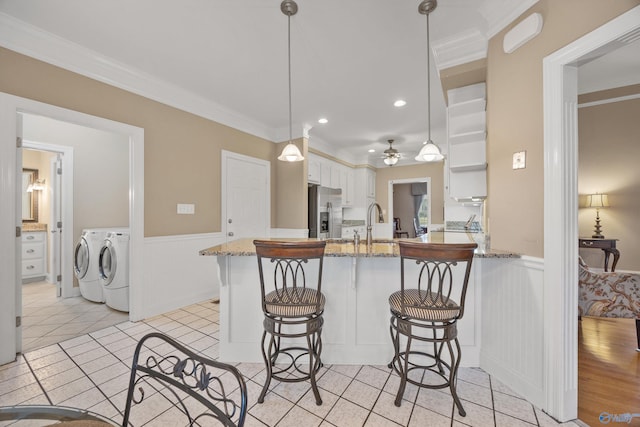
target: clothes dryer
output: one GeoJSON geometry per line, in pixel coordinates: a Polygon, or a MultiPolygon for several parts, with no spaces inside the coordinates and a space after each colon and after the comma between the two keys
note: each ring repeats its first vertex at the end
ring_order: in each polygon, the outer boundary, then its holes
{"type": "Polygon", "coordinates": [[[123,227],[118,228],[98,228],[84,229],[75,247],[74,254],[74,274],[78,280],[81,295],[87,300],[100,303],[104,303],[105,301],[98,274],[98,264],[99,254],[104,242],[107,232],[119,230],[127,230],[123,227]]]}
{"type": "Polygon", "coordinates": [[[107,232],[99,257],[99,279],[107,306],[120,311],[129,312],[129,243],[130,237],[128,232],[123,231],[107,232]]]}

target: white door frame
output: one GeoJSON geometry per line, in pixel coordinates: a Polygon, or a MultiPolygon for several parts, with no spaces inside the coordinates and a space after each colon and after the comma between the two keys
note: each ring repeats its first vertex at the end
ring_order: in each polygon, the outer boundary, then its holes
{"type": "Polygon", "coordinates": [[[265,160],[244,155],[222,149],[221,156],[221,231],[224,237],[225,241],[228,241],[228,224],[227,219],[228,215],[227,210],[227,186],[228,182],[227,173],[227,161],[232,158],[236,160],[265,165],[268,170],[265,184],[266,190],[266,213],[267,217],[266,221],[267,227],[264,236],[269,236],[271,228],[270,226],[271,222],[270,216],[271,212],[270,181],[270,171],[271,163],[265,160]]]}
{"type": "Polygon", "coordinates": [[[623,14],[545,58],[543,62],[544,148],[544,311],[546,337],[545,342],[545,411],[558,420],[562,422],[577,418],[577,316],[578,250],[577,246],[578,232],[577,218],[578,210],[577,172],[578,160],[577,113],[577,71],[578,61],[591,53],[640,29],[640,5],[623,14]]]}
{"type": "Polygon", "coordinates": [[[388,181],[388,212],[389,222],[391,225],[391,236],[394,237],[393,210],[393,206],[394,202],[393,197],[393,184],[401,184],[416,183],[427,182],[427,194],[429,198],[429,209],[428,216],[429,220],[427,229],[431,231],[431,207],[432,209],[431,200],[431,177],[423,177],[421,178],[409,178],[392,180],[388,181]]]}
{"type": "Polygon", "coordinates": [[[61,220],[63,224],[61,239],[61,268],[62,281],[61,285],[62,297],[66,298],[80,295],[78,291],[74,293],[73,284],[73,203],[73,177],[74,151],[73,147],[38,142],[27,140],[23,140],[23,149],[30,149],[58,153],[62,153],[62,166],[63,170],[62,181],[61,220]]]}
{"type": "Polygon", "coordinates": [[[141,128],[27,99],[0,92],[0,177],[0,193],[8,195],[5,203],[0,204],[0,241],[13,243],[0,246],[0,291],[3,296],[0,301],[0,364],[15,360],[17,345],[17,334],[16,323],[17,307],[16,296],[21,285],[20,271],[17,267],[20,256],[16,237],[18,192],[17,179],[17,151],[16,140],[18,135],[17,114],[22,113],[35,114],[106,131],[127,135],[129,140],[129,224],[131,233],[130,250],[130,283],[140,286],[130,286],[130,320],[139,320],[144,306],[144,205],[144,130],[141,128]]]}

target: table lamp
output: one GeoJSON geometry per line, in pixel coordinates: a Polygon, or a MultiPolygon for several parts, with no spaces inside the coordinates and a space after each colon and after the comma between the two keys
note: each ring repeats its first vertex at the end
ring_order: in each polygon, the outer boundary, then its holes
{"type": "Polygon", "coordinates": [[[600,225],[599,208],[610,207],[608,200],[608,195],[596,193],[588,196],[588,200],[587,207],[596,208],[596,215],[593,238],[605,238],[601,231],[602,226],[600,225]]]}

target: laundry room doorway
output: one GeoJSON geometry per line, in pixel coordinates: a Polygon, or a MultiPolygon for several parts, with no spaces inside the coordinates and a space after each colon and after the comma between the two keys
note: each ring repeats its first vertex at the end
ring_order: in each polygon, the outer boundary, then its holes
{"type": "MultiPolygon", "coordinates": [[[[21,120],[28,116],[51,119],[56,121],[83,126],[92,129],[116,134],[126,139],[127,161],[114,165],[108,160],[102,161],[109,168],[109,174],[115,175],[117,169],[125,169],[127,176],[126,202],[127,208],[126,218],[130,231],[129,271],[130,287],[130,301],[129,320],[140,320],[144,306],[144,149],[144,129],[134,126],[0,92],[0,170],[6,171],[4,175],[6,179],[0,180],[0,188],[3,194],[10,195],[0,209],[0,239],[6,243],[0,262],[0,291],[4,297],[0,299],[0,343],[0,364],[15,360],[16,354],[22,351],[22,276],[21,272],[22,256],[22,150],[20,143],[24,138],[21,120]]],[[[62,259],[63,282],[66,268],[73,275],[72,263],[62,259]]],[[[71,237],[65,241],[74,242],[72,229],[63,225],[62,234],[71,233],[71,237]]],[[[74,205],[80,209],[89,205],[75,201],[74,205]]],[[[40,142],[42,138],[29,134],[29,139],[40,142]]],[[[93,195],[102,193],[100,188],[91,188],[93,195]]],[[[67,144],[64,140],[50,143],[61,145],[67,144]]],[[[77,157],[73,165],[79,164],[77,157]]]]}
{"type": "MultiPolygon", "coordinates": [[[[80,235],[85,229],[108,228],[128,229],[129,215],[129,141],[128,136],[31,114],[21,114],[22,132],[22,168],[38,174],[38,190],[31,191],[32,208],[23,213],[23,255],[31,250],[28,239],[38,236],[42,243],[42,275],[26,274],[23,269],[22,304],[22,351],[32,350],[128,320],[128,313],[116,311],[100,303],[105,301],[86,294],[87,284],[76,274],[75,247],[80,235]]],[[[98,249],[92,251],[91,262],[96,280],[91,286],[100,288],[97,278],[98,249]]]]}

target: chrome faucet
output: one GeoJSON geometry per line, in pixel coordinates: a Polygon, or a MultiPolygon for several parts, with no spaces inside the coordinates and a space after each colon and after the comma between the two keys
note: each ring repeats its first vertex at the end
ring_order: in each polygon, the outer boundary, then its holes
{"type": "Polygon", "coordinates": [[[367,245],[371,245],[372,241],[372,234],[371,215],[374,205],[377,209],[378,213],[378,222],[383,224],[384,220],[382,210],[382,209],[378,203],[373,202],[368,206],[367,219],[367,232],[366,239],[367,245]]]}

